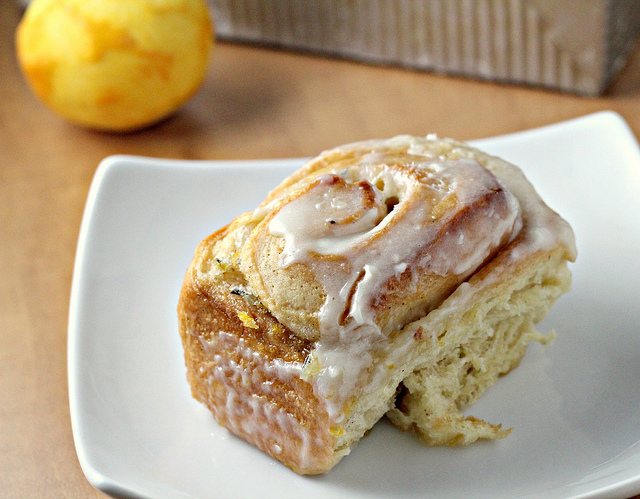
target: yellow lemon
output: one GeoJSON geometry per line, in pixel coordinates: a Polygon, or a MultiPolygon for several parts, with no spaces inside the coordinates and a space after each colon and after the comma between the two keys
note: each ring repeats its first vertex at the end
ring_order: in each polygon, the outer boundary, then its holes
{"type": "Polygon", "coordinates": [[[74,123],[101,130],[130,131],[153,124],[172,113],[198,90],[205,76],[213,43],[213,26],[205,0],[32,0],[16,32],[17,56],[26,79],[36,94],[53,110],[74,123]]]}

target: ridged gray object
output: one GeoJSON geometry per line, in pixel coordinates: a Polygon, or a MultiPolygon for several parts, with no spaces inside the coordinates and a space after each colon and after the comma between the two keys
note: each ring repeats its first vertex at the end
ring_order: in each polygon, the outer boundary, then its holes
{"type": "Polygon", "coordinates": [[[601,94],[625,62],[640,30],[640,0],[210,0],[219,38],[272,45],[297,50],[309,51],[379,64],[388,64],[491,80],[541,86],[589,95],[601,94]]]}

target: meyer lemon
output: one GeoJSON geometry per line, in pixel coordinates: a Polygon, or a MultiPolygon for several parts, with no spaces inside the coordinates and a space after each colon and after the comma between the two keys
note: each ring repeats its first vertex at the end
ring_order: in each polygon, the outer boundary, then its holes
{"type": "Polygon", "coordinates": [[[115,131],[129,131],[148,126],[168,116],[189,99],[200,87],[204,79],[213,45],[213,25],[205,0],[32,0],[16,32],[17,56],[25,78],[34,91],[51,109],[72,122],[95,129],[115,131]]]}

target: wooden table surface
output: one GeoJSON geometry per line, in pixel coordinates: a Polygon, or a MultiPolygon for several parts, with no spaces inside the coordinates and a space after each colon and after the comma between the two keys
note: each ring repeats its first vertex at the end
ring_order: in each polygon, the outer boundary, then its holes
{"type": "Polygon", "coordinates": [[[0,0],[0,497],[100,497],[83,476],[74,448],[69,415],[66,360],[67,320],[74,254],[83,208],[94,171],[103,157],[122,153],[158,157],[196,159],[230,159],[311,156],[328,147],[355,140],[406,133],[421,135],[432,132],[461,139],[472,139],[513,132],[565,120],[601,110],[615,110],[627,120],[636,136],[640,138],[640,49],[635,54],[605,97],[586,98],[543,90],[500,85],[230,44],[218,44],[204,87],[181,111],[161,124],[138,133],[114,134],[92,132],[66,123],[45,109],[27,88],[17,67],[13,35],[22,13],[14,1],[0,0]]]}

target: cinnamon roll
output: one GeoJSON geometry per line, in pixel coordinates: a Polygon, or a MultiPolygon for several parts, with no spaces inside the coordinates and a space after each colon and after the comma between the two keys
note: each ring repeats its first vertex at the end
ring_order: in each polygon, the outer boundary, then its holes
{"type": "Polygon", "coordinates": [[[413,431],[428,445],[457,445],[507,436],[508,430],[461,413],[499,378],[517,365],[530,341],[548,342],[552,337],[538,333],[534,327],[571,283],[567,262],[576,259],[574,236],[567,222],[545,205],[517,167],[459,142],[431,137],[402,136],[350,144],[324,152],[283,181],[253,212],[245,213],[201,243],[186,274],[177,310],[189,381],[194,397],[206,405],[219,423],[300,474],[328,472],[384,414],[403,430],[413,431]]]}

